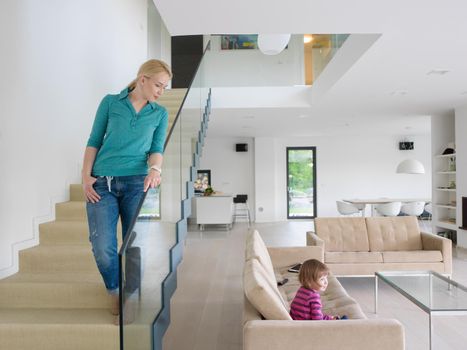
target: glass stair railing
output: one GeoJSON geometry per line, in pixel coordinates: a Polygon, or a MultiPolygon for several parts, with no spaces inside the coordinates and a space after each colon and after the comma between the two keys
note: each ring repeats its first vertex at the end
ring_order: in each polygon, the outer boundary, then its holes
{"type": "Polygon", "coordinates": [[[126,237],[119,252],[120,268],[120,349],[128,350],[141,349],[161,350],[163,336],[170,322],[170,299],[177,286],[177,267],[182,259],[184,239],[187,233],[187,220],[191,213],[191,199],[194,194],[193,185],[209,118],[211,97],[210,90],[205,84],[206,64],[206,56],[210,53],[208,44],[198,68],[170,130],[165,144],[162,181],[158,191],[149,191],[140,205],[130,232],[126,237]]]}

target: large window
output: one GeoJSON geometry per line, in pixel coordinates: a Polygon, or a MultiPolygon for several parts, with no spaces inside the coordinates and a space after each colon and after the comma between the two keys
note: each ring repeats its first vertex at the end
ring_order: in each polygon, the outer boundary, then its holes
{"type": "Polygon", "coordinates": [[[287,147],[287,216],[289,219],[316,218],[316,147],[287,147]]]}

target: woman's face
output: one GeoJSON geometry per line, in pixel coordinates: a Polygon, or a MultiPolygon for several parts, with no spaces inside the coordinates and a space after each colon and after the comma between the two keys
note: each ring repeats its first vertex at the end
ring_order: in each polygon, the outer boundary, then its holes
{"type": "Polygon", "coordinates": [[[326,273],[320,275],[317,281],[313,281],[313,282],[311,285],[313,290],[324,292],[326,289],[328,285],[328,279],[327,281],[328,274],[326,273]]]}
{"type": "Polygon", "coordinates": [[[163,72],[150,76],[141,76],[142,93],[144,98],[150,102],[154,102],[162,95],[166,88],[169,82],[170,78],[168,74],[163,72]]]}

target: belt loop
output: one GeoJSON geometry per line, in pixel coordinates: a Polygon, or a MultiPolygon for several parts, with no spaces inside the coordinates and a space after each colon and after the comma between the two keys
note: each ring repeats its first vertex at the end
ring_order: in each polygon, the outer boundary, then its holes
{"type": "Polygon", "coordinates": [[[107,184],[109,193],[110,191],[111,193],[111,182],[113,178],[113,176],[106,176],[107,184]]]}

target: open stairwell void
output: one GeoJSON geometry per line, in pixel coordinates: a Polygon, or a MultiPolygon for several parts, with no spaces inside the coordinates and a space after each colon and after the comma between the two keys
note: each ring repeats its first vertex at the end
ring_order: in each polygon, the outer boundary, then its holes
{"type": "MultiPolygon", "coordinates": [[[[110,301],[95,263],[88,238],[88,229],[86,217],[84,193],[80,184],[70,185],[70,201],[56,204],[55,221],[41,224],[39,228],[40,245],[21,251],[19,255],[19,272],[0,281],[0,350],[6,350],[92,350],[115,350],[120,348],[120,328],[114,325],[114,317],[110,312],[110,301]]],[[[185,89],[168,90],[158,102],[166,107],[169,113],[169,131],[186,93],[185,89]]],[[[135,324],[128,340],[133,342],[131,349],[148,349],[144,340],[139,347],[139,340],[151,338],[151,327],[135,324]]]]}

